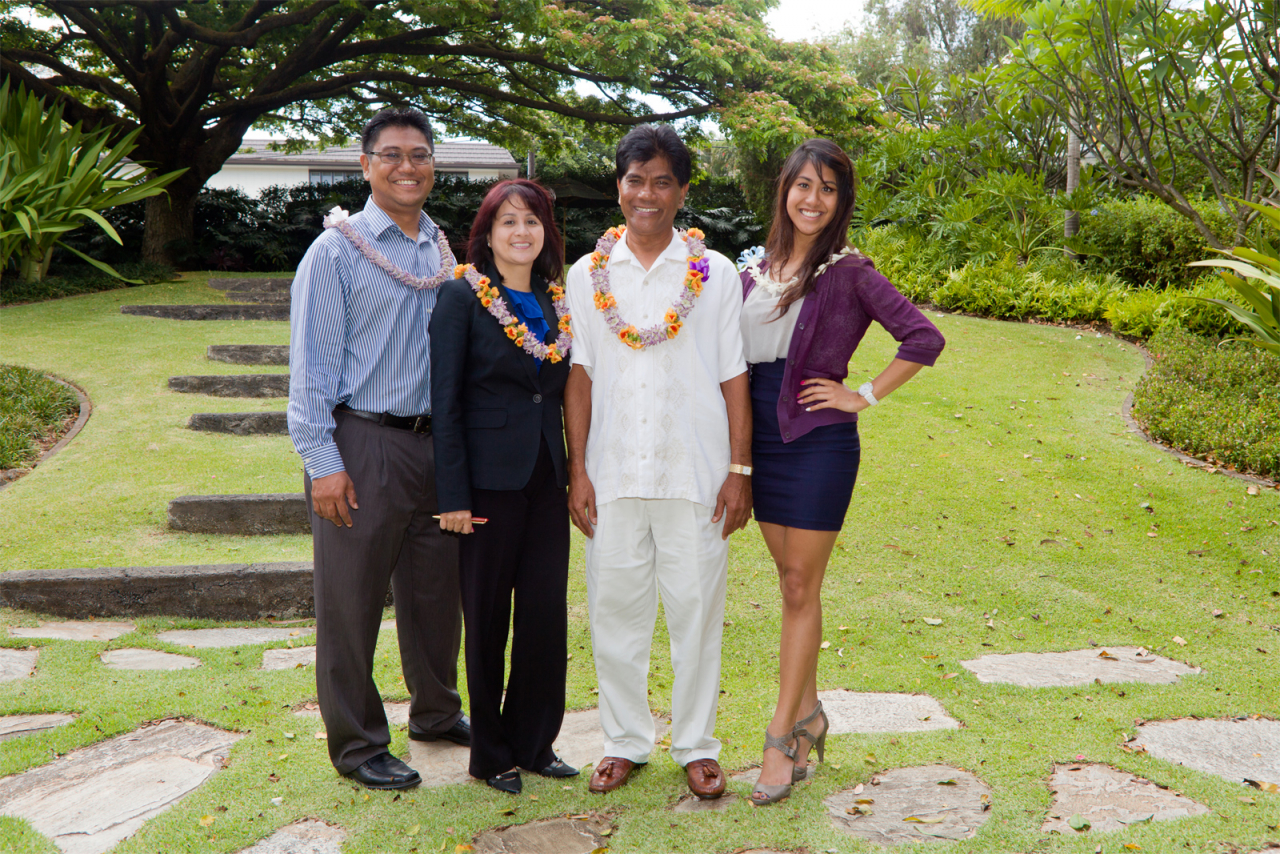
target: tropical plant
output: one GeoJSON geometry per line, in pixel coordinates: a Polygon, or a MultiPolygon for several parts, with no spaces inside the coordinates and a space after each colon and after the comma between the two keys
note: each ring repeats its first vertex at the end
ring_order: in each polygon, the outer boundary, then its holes
{"type": "MultiPolygon", "coordinates": [[[[1228,251],[1216,250],[1229,259],[1209,259],[1191,262],[1190,266],[1219,267],[1218,274],[1244,301],[1243,305],[1227,300],[1211,299],[1206,301],[1220,306],[1248,328],[1256,337],[1247,340],[1280,356],[1280,251],[1258,230],[1254,249],[1237,246],[1228,251]]],[[[1260,203],[1234,199],[1258,211],[1262,220],[1280,232],[1280,204],[1269,197],[1260,203]]],[[[1262,171],[1280,191],[1280,174],[1267,170],[1262,171]]]]}
{"type": "Polygon", "coordinates": [[[157,195],[184,170],[156,177],[125,158],[133,150],[138,131],[127,134],[109,148],[109,130],[85,133],[79,124],[66,127],[61,104],[46,112],[44,100],[20,86],[12,90],[7,79],[0,86],[0,274],[15,256],[23,282],[39,281],[47,274],[54,247],[61,246],[104,272],[120,277],[112,267],[66,244],[61,238],[91,220],[118,243],[122,242],[116,230],[101,214],[105,209],[157,195]]]}

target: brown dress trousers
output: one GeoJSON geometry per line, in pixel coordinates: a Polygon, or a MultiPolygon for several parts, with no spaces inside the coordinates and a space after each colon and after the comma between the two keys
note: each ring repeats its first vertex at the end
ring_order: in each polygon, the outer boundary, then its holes
{"type": "Polygon", "coordinates": [[[461,626],[457,538],[443,533],[432,515],[437,513],[432,436],[382,425],[336,410],[334,439],[355,489],[359,510],[350,510],[353,527],[337,526],[315,514],[311,501],[311,479],[303,476],[313,532],[315,609],[317,618],[317,689],[331,760],[339,773],[349,773],[377,754],[387,752],[390,736],[379,690],[373,680],[373,659],[388,586],[392,586],[403,672],[410,695],[410,728],[429,734],[446,731],[463,715],[456,682],[461,626]]]}

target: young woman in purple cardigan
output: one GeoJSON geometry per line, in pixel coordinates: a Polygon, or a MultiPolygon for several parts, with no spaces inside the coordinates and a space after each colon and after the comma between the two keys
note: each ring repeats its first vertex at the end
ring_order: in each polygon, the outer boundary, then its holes
{"type": "Polygon", "coordinates": [[[946,343],[936,327],[850,244],[847,237],[855,201],[854,168],[848,156],[834,143],[816,138],[799,145],[786,160],[778,184],[773,221],[764,257],[742,272],[744,302],[741,321],[753,403],[753,511],[778,570],[783,603],[778,703],[765,732],[762,770],[752,798],[757,805],[782,801],[806,774],[809,750],[815,747],[821,762],[829,723],[817,697],[816,667],[821,636],[821,586],[828,561],[847,511],[859,464],[858,413],[875,405],[937,359],[946,343]],[[880,374],[854,391],[844,384],[850,359],[873,319],[900,343],[895,357],[880,374]]]}

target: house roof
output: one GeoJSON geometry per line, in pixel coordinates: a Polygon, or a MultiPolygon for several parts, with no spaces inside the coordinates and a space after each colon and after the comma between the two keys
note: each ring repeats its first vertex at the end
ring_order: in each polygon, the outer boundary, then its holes
{"type": "MultiPolygon", "coordinates": [[[[359,168],[360,147],[358,143],[345,146],[332,146],[322,150],[310,149],[294,154],[270,150],[271,139],[266,138],[244,138],[240,151],[229,158],[226,165],[288,165],[335,168],[359,168]]],[[[436,169],[480,168],[491,169],[517,169],[517,163],[506,149],[484,142],[448,142],[440,141],[435,144],[436,169]]]]}

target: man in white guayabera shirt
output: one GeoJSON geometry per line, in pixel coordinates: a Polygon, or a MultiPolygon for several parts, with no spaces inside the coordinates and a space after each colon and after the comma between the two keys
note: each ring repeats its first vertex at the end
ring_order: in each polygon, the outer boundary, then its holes
{"type": "Polygon", "coordinates": [[[670,126],[640,125],[620,141],[615,158],[619,200],[626,222],[625,234],[607,233],[593,254],[578,261],[566,277],[575,337],[565,403],[570,472],[569,505],[574,523],[585,533],[588,599],[606,756],[594,769],[589,790],[603,793],[623,786],[634,767],[646,763],[656,740],[647,692],[649,656],[659,596],[664,605],[673,662],[671,757],[686,769],[690,789],[701,798],[718,798],[726,783],[717,760],[721,744],[715,737],[729,534],[745,525],[750,515],[750,399],[739,323],[741,286],[733,265],[721,254],[705,249],[696,230],[682,235],[672,226],[687,193],[691,170],[690,153],[670,126]]]}

